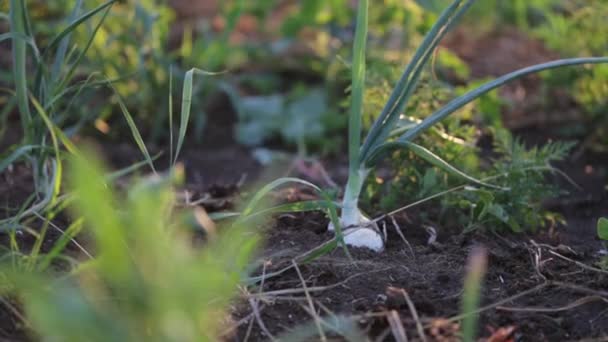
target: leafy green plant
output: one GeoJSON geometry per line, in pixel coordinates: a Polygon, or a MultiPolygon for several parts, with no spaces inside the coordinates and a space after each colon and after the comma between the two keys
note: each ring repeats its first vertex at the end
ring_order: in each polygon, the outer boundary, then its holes
{"type": "Polygon", "coordinates": [[[393,91],[384,109],[369,131],[361,145],[361,121],[364,96],[365,72],[366,65],[365,59],[368,24],[368,14],[369,2],[364,0],[359,2],[353,57],[351,93],[351,109],[349,119],[349,174],[342,203],[341,224],[345,229],[345,243],[365,247],[378,251],[383,250],[384,244],[379,232],[361,212],[358,204],[363,184],[370,171],[387,152],[399,148],[407,149],[434,165],[443,169],[451,175],[484,187],[501,188],[478,180],[456,169],[425,148],[412,142],[412,140],[446,117],[482,95],[514,79],[536,72],[572,65],[600,63],[608,63],[608,58],[580,58],[560,60],[541,64],[518,70],[491,81],[453,100],[422,121],[391,140],[392,133],[417,85],[425,65],[442,38],[474,2],[456,0],[443,12],[418,49],[393,91]]]}
{"type": "Polygon", "coordinates": [[[217,234],[208,230],[206,247],[202,248],[194,247],[192,230],[181,223],[183,214],[175,206],[173,183],[183,177],[177,167],[168,176],[148,178],[137,182],[129,189],[127,198],[121,200],[108,185],[100,164],[96,161],[75,158],[71,164],[71,188],[75,190],[74,216],[78,222],[82,216],[86,227],[91,229],[96,258],[82,263],[66,275],[58,278],[52,273],[26,272],[5,264],[2,268],[2,292],[15,294],[23,303],[33,331],[45,339],[68,341],[105,341],[109,340],[132,341],[171,341],[216,340],[222,330],[228,302],[235,293],[258,241],[256,234],[236,225],[227,227],[217,234]]]}
{"type": "MultiPolygon", "coordinates": [[[[82,1],[76,1],[63,27],[46,39],[33,30],[28,7],[25,1],[11,1],[8,15],[4,14],[3,18],[9,18],[10,32],[1,35],[1,40],[11,39],[12,45],[12,83],[15,91],[9,91],[14,97],[20,117],[19,123],[22,129],[22,143],[4,152],[0,166],[0,172],[16,161],[27,160],[31,164],[35,190],[32,200],[25,204],[33,207],[21,211],[33,213],[43,208],[58,205],[62,182],[63,169],[61,143],[70,151],[76,150],[67,137],[69,130],[66,124],[73,103],[83,89],[100,83],[94,82],[92,77],[81,80],[76,80],[76,72],[115,0],[109,0],[88,11],[84,11],[82,1]],[[70,49],[71,38],[76,29],[87,21],[94,21],[90,34],[80,48],[70,49]],[[38,45],[39,39],[44,42],[44,48],[38,45]]],[[[79,117],[70,117],[76,126],[87,118],[79,117]]]]}
{"type": "Polygon", "coordinates": [[[235,128],[235,137],[240,143],[250,146],[259,146],[265,141],[278,136],[287,143],[296,145],[303,155],[307,145],[322,138],[325,134],[323,122],[330,112],[326,90],[321,87],[309,88],[304,86],[297,87],[288,94],[252,95],[244,96],[238,95],[233,87],[224,86],[230,96],[239,118],[238,122],[235,128]]]}
{"type": "MultiPolygon", "coordinates": [[[[558,142],[551,142],[540,147],[526,148],[522,142],[515,138],[507,131],[499,131],[495,136],[494,151],[499,157],[492,162],[492,166],[482,178],[493,178],[493,184],[510,189],[509,191],[496,191],[475,187],[466,187],[462,190],[446,197],[444,206],[446,212],[444,216],[448,217],[455,212],[449,208],[457,208],[467,213],[465,222],[461,222],[469,230],[483,227],[495,230],[508,229],[514,232],[522,232],[528,230],[534,231],[548,223],[553,224],[563,221],[560,215],[544,210],[542,204],[544,200],[560,195],[565,192],[551,182],[546,181],[547,173],[560,173],[551,166],[552,162],[563,160],[574,145],[570,143],[558,142]]],[[[460,216],[455,214],[452,218],[460,216]]]]}

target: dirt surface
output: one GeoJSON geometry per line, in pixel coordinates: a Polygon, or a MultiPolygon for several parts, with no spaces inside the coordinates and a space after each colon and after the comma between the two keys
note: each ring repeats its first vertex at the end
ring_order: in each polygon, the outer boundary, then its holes
{"type": "MultiPolygon", "coordinates": [[[[265,281],[263,286],[250,291],[261,295],[247,297],[258,299],[253,304],[249,302],[240,305],[234,314],[240,326],[233,340],[268,340],[314,318],[342,314],[355,317],[361,328],[379,340],[393,340],[395,318],[403,325],[410,340],[421,340],[411,311],[402,294],[390,288],[404,289],[416,308],[427,339],[435,341],[457,341],[454,323],[444,321],[459,314],[463,280],[467,257],[472,249],[481,247],[488,252],[488,270],[484,281],[480,333],[490,341],[555,341],[593,339],[598,341],[608,339],[608,272],[592,268],[597,263],[602,245],[596,236],[595,225],[598,217],[608,215],[608,195],[606,187],[608,156],[580,154],[558,166],[582,188],[578,191],[565,181],[559,181],[572,194],[546,202],[546,207],[564,215],[568,223],[534,235],[518,236],[477,233],[465,235],[439,229],[439,242],[429,245],[427,231],[403,218],[397,220],[399,228],[411,246],[406,245],[395,231],[395,227],[388,223],[388,244],[385,252],[377,254],[364,250],[351,249],[354,261],[349,260],[340,249],[310,264],[300,266],[302,279],[294,269],[265,281]],[[303,283],[309,290],[316,314],[312,316],[303,283]]],[[[457,33],[448,42],[464,60],[470,63],[473,76],[480,78],[499,75],[527,65],[544,62],[557,57],[540,44],[513,29],[500,32],[493,32],[472,42],[463,41],[457,33]],[[488,52],[483,54],[476,53],[481,47],[488,52]]],[[[516,133],[531,145],[558,139],[560,126],[577,118],[568,116],[574,104],[561,102],[551,104],[564,110],[551,120],[539,107],[540,79],[531,76],[502,90],[501,95],[516,104],[509,107],[504,119],[516,129],[516,133]],[[521,124],[525,112],[527,120],[521,124]]],[[[321,213],[313,214],[282,215],[267,233],[267,243],[262,255],[267,265],[257,274],[269,274],[290,265],[291,261],[333,237],[326,230],[327,220],[321,213]]],[[[416,216],[417,208],[407,213],[410,218],[416,216]]]]}
{"type": "MultiPolygon", "coordinates": [[[[392,310],[397,312],[409,336],[417,338],[416,325],[406,301],[388,288],[393,287],[405,290],[414,304],[424,326],[438,324],[440,319],[458,315],[467,255],[474,246],[483,246],[489,253],[489,268],[484,285],[482,305],[490,305],[540,286],[547,285],[518,299],[508,301],[481,313],[481,336],[490,336],[494,329],[515,326],[514,338],[523,341],[554,341],[606,336],[608,332],[608,304],[591,296],[593,289],[606,295],[608,287],[608,275],[582,269],[574,263],[581,262],[590,265],[597,260],[586,244],[582,253],[572,244],[573,252],[556,240],[540,236],[512,239],[484,235],[458,236],[443,239],[442,243],[428,246],[415,227],[401,225],[402,231],[412,246],[412,251],[403,243],[397,234],[390,234],[386,251],[379,255],[363,250],[350,249],[355,262],[350,262],[341,251],[299,268],[308,289],[320,289],[310,293],[313,301],[321,316],[344,314],[361,316],[358,323],[374,337],[382,336],[391,328],[386,318],[392,310]],[[563,260],[552,253],[562,255],[574,261],[563,260]],[[568,284],[550,285],[551,282],[563,282],[568,284]]],[[[308,251],[331,238],[330,234],[325,232],[326,222],[322,215],[290,215],[279,218],[278,223],[269,233],[265,255],[269,266],[265,271],[269,273],[288,265],[292,258],[308,251]]],[[[277,335],[298,324],[312,319],[307,308],[308,303],[300,279],[294,269],[266,282],[260,291],[268,294],[259,302],[265,304],[261,310],[261,319],[271,334],[277,335]],[[273,295],[280,289],[292,289],[290,295],[273,295]]],[[[253,328],[249,335],[252,340],[265,340],[269,337],[260,328],[258,322],[253,322],[253,328]]],[[[559,239],[582,240],[579,236],[574,239],[569,236],[581,234],[565,229],[558,232],[559,239]]],[[[242,325],[236,340],[243,340],[248,333],[247,323],[242,325]]],[[[434,335],[429,329],[424,332],[434,340],[450,337],[447,333],[434,335]]],[[[243,308],[237,315],[240,319],[251,312],[251,308],[243,308]]]]}
{"type": "MultiPolygon", "coordinates": [[[[459,315],[466,260],[472,249],[481,247],[488,252],[488,270],[484,283],[482,306],[490,306],[481,313],[480,336],[496,338],[507,329],[513,329],[512,339],[516,341],[558,341],[591,338],[608,339],[608,272],[592,268],[599,259],[598,253],[602,246],[596,236],[595,223],[599,216],[608,214],[608,194],[604,188],[605,174],[588,171],[605,167],[608,156],[584,156],[580,159],[562,167],[583,188],[570,196],[552,200],[547,205],[565,216],[568,224],[533,235],[520,236],[479,233],[465,235],[439,229],[438,243],[428,245],[428,233],[418,225],[410,223],[401,216],[397,221],[401,231],[411,246],[404,243],[392,224],[388,223],[388,244],[385,252],[378,254],[365,250],[351,249],[353,263],[339,250],[310,264],[299,267],[319,316],[326,317],[336,314],[354,315],[362,328],[375,338],[389,341],[394,339],[388,317],[397,314],[411,340],[420,340],[411,311],[403,297],[390,288],[403,289],[409,295],[425,328],[426,337],[434,341],[448,341],[456,335],[449,332],[455,328],[442,320],[459,315]]],[[[233,340],[269,340],[269,333],[275,337],[299,324],[312,320],[302,280],[293,269],[265,281],[264,286],[249,291],[262,294],[256,306],[260,313],[259,321],[252,318],[252,303],[242,304],[234,315],[242,324],[233,340]]],[[[262,254],[267,266],[257,274],[269,274],[290,265],[293,259],[332,239],[332,234],[326,231],[328,221],[322,213],[312,214],[288,214],[279,216],[274,226],[268,230],[266,246],[262,254]]],[[[416,217],[416,208],[406,213],[409,218],[416,217]]]]}

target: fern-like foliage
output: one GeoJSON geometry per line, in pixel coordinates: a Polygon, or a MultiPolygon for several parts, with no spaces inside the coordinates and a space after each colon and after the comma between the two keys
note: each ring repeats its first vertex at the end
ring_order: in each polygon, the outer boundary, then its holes
{"type": "Polygon", "coordinates": [[[543,210],[542,202],[546,200],[565,193],[549,178],[558,171],[550,164],[564,159],[575,144],[568,142],[549,142],[544,145],[527,148],[520,139],[513,137],[511,133],[505,130],[498,130],[494,136],[494,152],[499,156],[493,160],[489,174],[495,175],[495,183],[511,190],[507,191],[491,191],[487,189],[468,189],[460,193],[461,199],[460,205],[465,208],[469,207],[469,217],[468,228],[472,229],[482,227],[494,230],[508,228],[514,232],[533,231],[548,224],[553,224],[563,220],[560,215],[543,210]]]}

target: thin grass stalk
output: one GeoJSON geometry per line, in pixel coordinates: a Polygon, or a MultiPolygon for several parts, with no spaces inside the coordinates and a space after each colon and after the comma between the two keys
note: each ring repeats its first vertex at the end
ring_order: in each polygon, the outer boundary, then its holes
{"type": "Polygon", "coordinates": [[[190,117],[192,104],[193,86],[193,81],[194,75],[207,76],[216,75],[217,73],[205,71],[201,69],[193,68],[185,73],[182,94],[180,124],[176,147],[172,162],[172,166],[176,163],[184,143],[190,117]]]}

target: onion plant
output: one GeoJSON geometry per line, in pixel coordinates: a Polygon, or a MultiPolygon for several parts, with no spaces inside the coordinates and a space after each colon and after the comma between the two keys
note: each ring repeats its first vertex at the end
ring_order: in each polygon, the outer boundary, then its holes
{"type": "MultiPolygon", "coordinates": [[[[358,4],[357,24],[353,52],[351,99],[348,142],[349,150],[349,174],[342,202],[340,224],[344,231],[345,244],[365,247],[381,252],[384,247],[384,242],[376,226],[360,212],[358,201],[365,179],[381,158],[394,149],[407,149],[437,167],[441,168],[449,174],[480,186],[498,188],[477,180],[456,169],[425,148],[412,142],[416,137],[449,115],[488,92],[510,81],[531,74],[551,69],[574,65],[604,63],[608,62],[608,57],[598,57],[563,59],[540,64],[524,68],[499,77],[453,100],[422,121],[404,131],[398,124],[409,99],[415,90],[424,68],[427,62],[442,39],[472,4],[475,0],[455,0],[441,14],[420,45],[400,78],[384,108],[361,144],[362,130],[361,122],[366,66],[365,59],[368,22],[369,0],[360,0],[358,4]]],[[[509,189],[497,189],[504,192],[509,189]]],[[[330,223],[329,230],[334,228],[330,223]]]]}
{"type": "Polygon", "coordinates": [[[1,18],[9,20],[10,32],[0,34],[0,42],[11,39],[13,90],[2,89],[15,97],[23,133],[23,140],[20,147],[1,155],[0,172],[14,161],[27,158],[31,163],[36,191],[36,195],[45,194],[40,203],[54,202],[61,187],[61,168],[60,153],[56,138],[61,138],[68,129],[58,129],[69,122],[78,122],[74,127],[79,127],[86,118],[68,117],[69,110],[84,89],[95,85],[91,76],[82,81],[76,81],[79,76],[77,72],[98,31],[116,0],[107,0],[93,9],[85,12],[82,0],[75,1],[70,14],[65,18],[66,22],[56,34],[47,40],[45,46],[39,46],[39,33],[34,31],[26,1],[10,0],[9,5],[9,14],[1,13],[1,18]],[[93,20],[99,17],[92,27],[91,33],[83,46],[71,48],[72,36],[75,30],[83,24],[93,20]],[[53,144],[49,144],[49,135],[53,144]],[[56,127],[58,132],[52,132],[56,127]]]}

